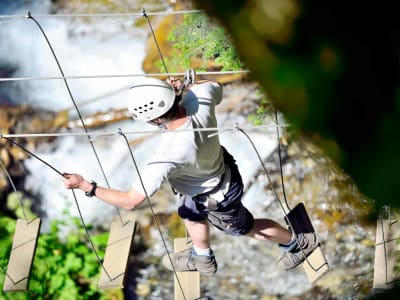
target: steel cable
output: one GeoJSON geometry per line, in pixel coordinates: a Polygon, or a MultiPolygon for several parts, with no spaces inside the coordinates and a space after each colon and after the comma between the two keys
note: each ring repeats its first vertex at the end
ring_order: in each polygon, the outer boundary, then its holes
{"type": "MultiPolygon", "coordinates": [[[[39,22],[33,17],[32,16],[30,12],[28,10],[27,17],[27,18],[31,19],[37,26],[41,32],[46,41],[49,48],[56,62],[58,67],[61,74],[71,100],[73,104],[81,122],[85,132],[88,134],[88,138],[95,156],[108,188],[110,188],[109,182],[105,173],[99,157],[93,143],[90,138],[88,130],[83,120],[82,116],[78,107],[75,101],[66,79],[65,79],[63,70],[60,63],[50,42],[45,32],[39,22]]],[[[124,223],[120,212],[118,208],[119,207],[115,207],[117,211],[119,217],[122,224],[124,223]]]]}

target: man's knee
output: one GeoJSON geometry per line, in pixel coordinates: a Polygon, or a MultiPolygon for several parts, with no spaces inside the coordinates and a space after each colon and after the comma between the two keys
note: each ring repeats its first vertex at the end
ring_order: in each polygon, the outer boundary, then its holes
{"type": "Polygon", "coordinates": [[[213,212],[208,214],[208,221],[217,228],[227,234],[236,236],[243,235],[247,235],[252,229],[254,225],[254,218],[252,214],[243,206],[242,209],[238,211],[235,215],[231,215],[223,213],[223,214],[217,212],[213,212]]]}

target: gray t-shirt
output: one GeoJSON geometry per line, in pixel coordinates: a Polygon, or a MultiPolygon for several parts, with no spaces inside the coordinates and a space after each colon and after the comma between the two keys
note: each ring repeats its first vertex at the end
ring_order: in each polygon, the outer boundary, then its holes
{"type": "MultiPolygon", "coordinates": [[[[162,134],[160,144],[156,152],[141,173],[141,175],[147,194],[150,196],[156,192],[166,178],[175,190],[185,195],[194,196],[211,190],[219,183],[221,176],[225,170],[223,156],[220,145],[218,135],[208,136],[215,132],[205,131],[193,131],[189,129],[210,128],[217,127],[217,121],[215,115],[215,106],[221,102],[222,98],[222,89],[221,85],[215,82],[208,82],[195,85],[188,91],[186,91],[180,104],[185,107],[188,117],[185,123],[176,130],[186,130],[179,132],[169,131],[162,134]]],[[[136,190],[145,195],[141,182],[138,177],[132,185],[136,190]]]]}

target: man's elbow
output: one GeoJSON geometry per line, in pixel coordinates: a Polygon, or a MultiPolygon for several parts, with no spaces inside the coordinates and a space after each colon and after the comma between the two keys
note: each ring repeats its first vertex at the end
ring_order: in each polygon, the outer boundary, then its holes
{"type": "Polygon", "coordinates": [[[124,209],[131,210],[135,209],[140,203],[142,203],[145,198],[145,197],[140,194],[140,193],[133,189],[128,193],[128,200],[124,205],[124,209]]]}
{"type": "Polygon", "coordinates": [[[129,198],[129,201],[123,205],[123,208],[126,210],[131,210],[135,209],[137,205],[129,198]]]}

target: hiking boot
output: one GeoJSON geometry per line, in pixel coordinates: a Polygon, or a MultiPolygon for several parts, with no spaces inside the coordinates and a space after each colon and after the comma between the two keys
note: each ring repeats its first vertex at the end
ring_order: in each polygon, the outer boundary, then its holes
{"type": "Polygon", "coordinates": [[[284,251],[279,258],[277,263],[279,268],[284,269],[291,269],[296,267],[302,263],[306,258],[310,254],[319,246],[319,243],[315,233],[297,233],[297,240],[298,242],[295,248],[289,251],[284,251]]]}
{"type": "Polygon", "coordinates": [[[169,271],[175,271],[172,267],[171,260],[176,271],[198,271],[203,274],[209,276],[214,274],[217,270],[217,264],[213,252],[210,256],[198,255],[194,252],[193,248],[188,249],[180,252],[170,254],[171,262],[168,255],[164,255],[162,259],[162,263],[169,271]]]}

